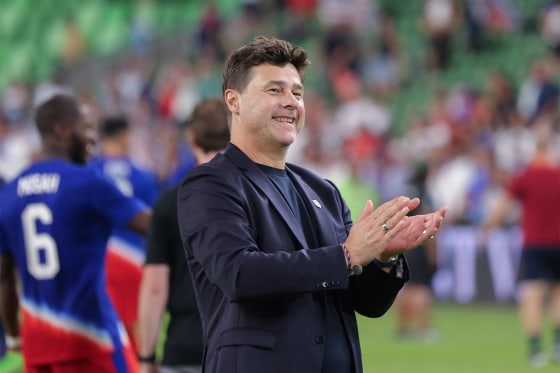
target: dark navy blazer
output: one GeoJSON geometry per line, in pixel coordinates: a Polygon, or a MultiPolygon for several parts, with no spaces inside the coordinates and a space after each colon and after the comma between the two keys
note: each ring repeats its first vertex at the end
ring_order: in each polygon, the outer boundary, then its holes
{"type": "Polygon", "coordinates": [[[404,278],[397,278],[372,265],[366,267],[360,276],[348,276],[341,244],[345,241],[352,224],[349,210],[336,187],[331,183],[300,167],[288,163],[286,168],[317,224],[319,248],[308,248],[304,233],[286,201],[265,174],[238,148],[230,143],[224,153],[190,171],[182,182],[178,195],[178,215],[181,234],[191,272],[203,325],[204,351],[204,372],[209,373],[320,373],[324,356],[326,332],[325,309],[321,292],[332,291],[349,341],[355,373],[362,373],[361,353],[355,312],[370,317],[379,317],[389,309],[400,289],[408,278],[408,268],[404,262],[404,278]]]}

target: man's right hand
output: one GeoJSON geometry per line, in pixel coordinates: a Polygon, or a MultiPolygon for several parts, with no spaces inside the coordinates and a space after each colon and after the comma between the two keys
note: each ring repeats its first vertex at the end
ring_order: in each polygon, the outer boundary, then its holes
{"type": "Polygon", "coordinates": [[[357,264],[364,266],[368,264],[385,251],[390,241],[394,239],[400,231],[404,227],[403,220],[409,212],[418,206],[421,201],[417,198],[411,199],[407,197],[400,196],[389,201],[374,209],[372,201],[368,200],[363,210],[351,229],[347,239],[344,244],[348,250],[353,265],[357,264]]]}

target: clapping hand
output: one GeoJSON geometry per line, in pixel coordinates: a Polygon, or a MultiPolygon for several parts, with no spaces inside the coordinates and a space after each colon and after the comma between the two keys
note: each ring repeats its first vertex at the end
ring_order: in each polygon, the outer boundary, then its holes
{"type": "Polygon", "coordinates": [[[401,196],[391,200],[374,209],[371,201],[367,201],[361,214],[354,224],[345,243],[354,264],[366,265],[376,258],[384,260],[394,255],[409,251],[434,235],[441,225],[447,209],[446,205],[437,211],[429,214],[410,216],[406,215],[420,204],[419,198],[411,198],[401,196]]]}

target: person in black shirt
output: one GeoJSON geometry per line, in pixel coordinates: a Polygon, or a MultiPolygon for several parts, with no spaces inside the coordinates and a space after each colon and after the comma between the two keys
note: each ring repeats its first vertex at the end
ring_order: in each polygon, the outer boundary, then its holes
{"type": "MultiPolygon", "coordinates": [[[[139,304],[139,357],[142,372],[179,373],[194,373],[201,372],[202,354],[202,328],[188,267],[178,228],[177,217],[177,185],[162,193],[156,202],[147,238],[147,248],[146,259],[140,291],[139,304]],[[155,354],[162,321],[165,310],[169,313],[169,323],[160,367],[157,367],[155,354]]],[[[224,149],[229,139],[226,110],[223,99],[204,99],[196,106],[190,119],[186,124],[185,133],[197,160],[198,164],[207,162],[218,152],[224,149]]]]}

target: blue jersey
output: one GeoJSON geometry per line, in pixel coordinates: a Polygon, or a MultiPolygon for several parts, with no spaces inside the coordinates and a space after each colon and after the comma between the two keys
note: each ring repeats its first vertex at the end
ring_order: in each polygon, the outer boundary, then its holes
{"type": "MultiPolygon", "coordinates": [[[[142,275],[142,270],[145,259],[145,243],[143,237],[125,228],[115,228],[108,242],[108,253],[106,261],[107,287],[111,301],[115,307],[119,317],[124,323],[134,348],[134,342],[137,338],[134,333],[138,315],[138,298],[142,275]]],[[[150,206],[154,203],[158,193],[158,186],[155,174],[139,168],[128,157],[99,157],[90,162],[90,166],[103,176],[108,178],[126,195],[133,196],[140,199],[150,206]]]]}
{"type": "Polygon", "coordinates": [[[98,175],[94,170],[59,159],[35,162],[0,191],[0,255],[13,255],[22,283],[21,305],[23,313],[22,332],[24,357],[32,363],[46,363],[113,351],[128,343],[124,330],[109,299],[106,289],[104,265],[107,241],[114,227],[123,227],[146,206],[140,201],[127,197],[108,180],[98,175]]]}
{"type": "MultiPolygon", "coordinates": [[[[112,180],[115,184],[125,195],[132,196],[141,200],[148,205],[152,206],[159,193],[157,178],[155,174],[146,170],[139,168],[128,157],[97,157],[90,162],[90,167],[112,180]]],[[[121,227],[115,229],[110,240],[111,251],[125,260],[140,268],[143,264],[145,259],[145,247],[144,240],[142,236],[125,228],[121,227]]]]}

